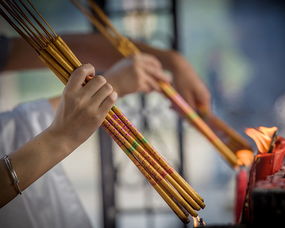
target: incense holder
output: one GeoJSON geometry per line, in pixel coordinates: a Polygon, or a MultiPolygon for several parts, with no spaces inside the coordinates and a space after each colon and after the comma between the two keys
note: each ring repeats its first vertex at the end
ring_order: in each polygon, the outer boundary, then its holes
{"type": "Polygon", "coordinates": [[[279,136],[276,142],[275,141],[274,147],[271,153],[258,154],[251,168],[250,173],[246,196],[243,208],[242,217],[241,222],[247,224],[257,224],[264,223],[268,224],[274,223],[278,221],[285,223],[280,217],[280,212],[282,212],[284,217],[285,211],[285,166],[283,166],[285,151],[285,139],[279,136]]]}

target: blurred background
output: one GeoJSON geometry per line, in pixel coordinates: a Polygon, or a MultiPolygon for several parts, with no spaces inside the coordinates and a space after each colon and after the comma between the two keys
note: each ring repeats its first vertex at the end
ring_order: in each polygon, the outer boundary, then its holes
{"type": "MultiPolygon", "coordinates": [[[[282,134],[285,117],[285,80],[284,76],[285,42],[285,11],[283,1],[275,0],[269,1],[247,0],[137,0],[97,0],[108,14],[117,28],[126,36],[163,48],[173,48],[179,50],[193,65],[212,92],[214,112],[242,134],[245,127],[268,126],[278,126],[282,134]]],[[[66,171],[77,191],[94,227],[125,227],[184,227],[162,200],[152,189],[121,150],[114,145],[110,146],[110,139],[101,132],[96,134],[63,162],[66,171]]],[[[160,95],[155,93],[147,95],[130,95],[118,101],[118,105],[152,143],[176,169],[180,171],[191,184],[204,198],[207,206],[199,215],[209,224],[224,224],[233,222],[233,215],[235,176],[233,171],[206,140],[192,127],[180,120],[176,114],[169,108],[169,102],[160,95]]],[[[61,94],[63,87],[59,80],[55,78],[49,70],[2,73],[0,80],[0,111],[8,110],[19,103],[44,97],[52,97],[61,94]]],[[[75,7],[66,0],[51,0],[47,1],[33,1],[38,9],[59,34],[92,32],[93,28],[75,7]]],[[[1,33],[8,36],[16,35],[1,17],[0,29],[1,33]]]]}

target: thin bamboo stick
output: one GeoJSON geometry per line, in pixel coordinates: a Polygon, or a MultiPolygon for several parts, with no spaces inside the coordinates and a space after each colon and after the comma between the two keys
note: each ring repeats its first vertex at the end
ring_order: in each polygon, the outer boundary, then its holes
{"type": "MultiPolygon", "coordinates": [[[[17,31],[23,36],[26,40],[38,53],[41,60],[47,64],[50,68],[59,78],[64,84],[66,84],[70,75],[73,70],[81,65],[80,61],[76,57],[65,42],[55,33],[45,20],[32,5],[29,0],[27,0],[33,9],[43,22],[47,25],[51,32],[51,33],[41,23],[31,10],[27,8],[23,0],[20,0],[20,2],[39,27],[38,29],[33,23],[16,3],[7,0],[7,4],[0,1],[0,13],[13,27],[17,31]],[[1,6],[5,5],[6,12],[3,11],[1,6]],[[12,21],[16,19],[17,25],[12,21]],[[6,15],[10,13],[10,17],[6,15]],[[9,18],[13,16],[13,20],[9,18]]],[[[111,131],[111,136],[117,139],[116,142],[120,139],[125,149],[132,152],[135,157],[133,157],[137,163],[140,162],[141,170],[145,171],[146,176],[154,178],[156,182],[155,189],[159,189],[158,190],[167,203],[171,205],[170,207],[176,211],[175,213],[184,221],[188,221],[186,210],[193,216],[197,216],[197,212],[192,207],[198,210],[200,207],[195,201],[195,199],[188,196],[185,190],[170,177],[166,171],[154,160],[157,158],[152,158],[144,148],[142,142],[136,138],[134,133],[131,137],[126,137],[126,132],[118,122],[109,115],[109,120],[104,121],[104,127],[109,126],[109,133],[111,131]],[[113,126],[109,123],[112,122],[116,127],[113,126]]],[[[120,111],[119,109],[114,106],[115,109],[126,119],[127,119],[120,111]]],[[[129,129],[129,131],[136,132],[136,129],[129,129]]],[[[200,197],[197,193],[196,197],[200,197]]]]}
{"type": "Polygon", "coordinates": [[[73,65],[73,66],[77,68],[81,66],[82,65],[80,61],[78,59],[70,49],[68,46],[60,36],[57,36],[54,42],[55,46],[64,54],[73,65]]]}
{"type": "MultiPolygon", "coordinates": [[[[174,194],[178,201],[179,202],[193,215],[194,209],[189,205],[187,203],[180,195],[176,193],[172,186],[171,186],[164,180],[161,181],[161,182],[163,186],[169,190],[172,194],[174,194]]],[[[179,192],[183,192],[184,194],[183,196],[188,200],[195,209],[200,209],[200,207],[192,198],[188,197],[180,186],[176,184],[176,187],[181,191],[179,192]]],[[[138,156],[142,163],[149,167],[149,170],[154,174],[159,177],[159,173],[149,164],[147,160],[144,159],[137,154],[135,155],[138,156]]],[[[199,203],[203,207],[205,206],[203,202],[200,202],[202,201],[198,199],[199,203]]],[[[106,124],[105,120],[104,122],[104,126],[106,124]]],[[[129,142],[124,142],[127,143],[130,145],[129,142]]],[[[118,110],[117,108],[116,110],[118,110]]]]}
{"type": "MultiPolygon", "coordinates": [[[[204,201],[194,189],[176,172],[167,162],[149,143],[147,147],[146,145],[148,144],[143,143],[142,142],[142,147],[150,153],[153,157],[167,172],[189,195],[199,204],[201,208],[205,207],[204,201]]],[[[109,113],[121,126],[124,130],[134,138],[138,138],[136,137],[138,136],[139,141],[146,142],[146,139],[142,139],[144,138],[142,134],[138,131],[132,130],[137,133],[136,134],[136,135],[133,133],[131,129],[127,126],[129,122],[129,127],[131,124],[128,120],[121,117],[125,122],[125,124],[113,110],[110,110],[109,113]]],[[[134,129],[136,129],[135,126],[134,129]]]]}
{"type": "Polygon", "coordinates": [[[150,174],[157,182],[158,184],[168,192],[169,192],[171,196],[177,200],[191,215],[196,217],[198,215],[196,211],[185,201],[171,185],[155,170],[151,164],[138,153],[137,152],[135,148],[126,140],[124,138],[109,121],[105,120],[104,121],[104,127],[107,127],[112,133],[113,136],[114,134],[127,149],[137,158],[140,163],[150,174]]]}
{"type": "Polygon", "coordinates": [[[233,167],[237,166],[238,164],[238,160],[235,154],[222,142],[208,126],[199,116],[184,100],[175,90],[167,85],[167,83],[161,83],[163,91],[173,102],[180,110],[187,119],[187,120],[191,121],[194,126],[198,129],[199,129],[202,134],[221,152],[221,154],[228,163],[233,167]]]}
{"type": "Polygon", "coordinates": [[[145,169],[136,159],[132,154],[130,150],[125,147],[113,133],[109,130],[108,126],[104,125],[103,124],[104,129],[110,134],[113,139],[117,144],[125,153],[136,166],[158,193],[165,201],[173,211],[181,220],[181,221],[185,223],[189,223],[188,213],[185,213],[183,209],[181,209],[167,193],[167,192],[163,190],[145,169]]]}
{"type": "MultiPolygon", "coordinates": [[[[180,190],[180,194],[182,191],[182,195],[187,199],[189,203],[192,203],[192,206],[196,209],[200,209],[200,208],[193,199],[187,196],[188,195],[184,193],[187,193],[182,190],[184,189],[180,187],[173,179],[169,177],[169,180],[173,182],[171,183],[175,185],[173,186],[176,186],[177,189],[180,190]]],[[[195,198],[194,198],[201,207],[205,207],[204,203],[200,200],[202,199],[197,198],[194,192],[194,195],[192,192],[191,196],[195,196],[195,198]]],[[[159,159],[161,159],[160,156],[159,159]]],[[[158,168],[157,166],[156,168],[158,168]]]]}
{"type": "Polygon", "coordinates": [[[144,159],[147,160],[150,165],[151,166],[158,172],[161,177],[169,182],[177,191],[177,192],[181,194],[188,203],[196,210],[200,210],[201,208],[187,193],[159,164],[151,157],[148,152],[143,149],[143,148],[136,139],[132,137],[129,133],[125,131],[123,127],[119,124],[108,114],[105,119],[113,126],[117,129],[117,131],[121,133],[121,134],[135,150],[134,152],[133,152],[136,157],[139,156],[143,156],[144,159]]]}
{"type": "Polygon", "coordinates": [[[40,56],[42,56],[45,60],[47,62],[55,68],[57,72],[58,72],[67,79],[68,79],[68,78],[70,74],[68,72],[67,73],[63,67],[62,69],[62,66],[51,56],[50,55],[46,50],[42,50],[40,51],[39,52],[40,56]]]}
{"type": "Polygon", "coordinates": [[[236,147],[236,150],[247,149],[251,150],[251,147],[248,141],[225,123],[215,116],[213,115],[203,115],[203,118],[205,122],[211,124],[211,123],[215,125],[212,127],[215,127],[219,129],[223,129],[223,132],[232,140],[227,144],[231,145],[229,147],[233,144],[234,144],[233,147],[236,147]]]}
{"type": "MultiPolygon", "coordinates": [[[[180,193],[185,194],[182,196],[186,197],[186,198],[189,202],[190,204],[192,199],[189,197],[187,197],[187,196],[183,190],[183,188],[182,188],[178,185],[176,183],[173,179],[169,177],[169,180],[173,182],[171,183],[175,185],[174,186],[180,190],[180,193]]],[[[197,197],[196,193],[191,192],[193,193],[191,194],[192,198],[194,195],[194,200],[197,201],[197,202],[203,209],[205,206],[201,199],[197,197]]],[[[195,201],[194,203],[192,202],[193,205],[192,206],[196,209],[200,208],[196,205],[195,204],[195,201]]],[[[157,159],[160,160],[161,160],[161,158],[158,153],[157,159]]],[[[60,50],[62,50],[61,44],[59,47],[60,50]]],[[[158,168],[157,166],[156,168],[158,168]]],[[[189,193],[189,190],[188,191],[189,193]]]]}
{"type": "Polygon", "coordinates": [[[73,72],[75,69],[76,68],[72,66],[64,56],[62,56],[61,52],[60,52],[53,47],[52,45],[48,45],[45,49],[50,55],[54,57],[57,61],[69,74],[73,72]]]}
{"type": "Polygon", "coordinates": [[[48,62],[40,55],[39,56],[40,60],[41,59],[43,63],[47,64],[50,69],[60,80],[63,84],[66,84],[67,83],[67,79],[56,70],[53,65],[52,65],[48,62]]]}
{"type": "MultiPolygon", "coordinates": [[[[115,47],[122,55],[126,56],[140,52],[138,48],[131,42],[117,31],[111,23],[107,16],[104,13],[93,1],[88,1],[89,5],[98,17],[97,18],[93,15],[76,0],[71,0],[91,21],[98,29],[115,47]]],[[[203,133],[206,137],[218,150],[222,155],[229,163],[233,167],[237,165],[237,158],[231,149],[226,146],[215,134],[209,127],[203,127],[207,124],[201,124],[202,119],[196,120],[198,115],[194,111],[186,102],[175,103],[178,106],[184,104],[182,107],[178,107],[189,122],[195,125],[197,129],[203,133]],[[202,127],[202,129],[199,128],[202,127]]],[[[178,99],[184,101],[182,97],[178,94],[170,84],[160,81],[159,83],[164,93],[168,98],[174,102],[178,99]]],[[[233,135],[233,138],[238,141],[243,139],[241,136],[237,137],[238,134],[233,134],[233,131],[229,131],[228,127],[224,124],[221,128],[228,134],[233,135]]],[[[231,148],[235,148],[233,145],[231,148]]],[[[243,143],[243,141],[240,142],[243,143]]]]}
{"type": "MultiPolygon", "coordinates": [[[[193,198],[197,202],[203,201],[203,200],[199,195],[193,188],[189,186],[185,186],[181,180],[182,179],[183,179],[166,161],[163,157],[159,155],[159,154],[151,145],[145,138],[137,129],[121,112],[117,107],[113,106],[111,110],[116,114],[115,118],[119,118],[132,132],[139,140],[142,143],[143,147],[149,151],[162,166],[181,186],[184,186],[184,190],[193,198]],[[174,176],[173,173],[177,173],[174,176]],[[177,177],[180,176],[180,178],[177,177]]],[[[202,208],[206,205],[202,206],[204,205],[201,206],[202,208]]]]}

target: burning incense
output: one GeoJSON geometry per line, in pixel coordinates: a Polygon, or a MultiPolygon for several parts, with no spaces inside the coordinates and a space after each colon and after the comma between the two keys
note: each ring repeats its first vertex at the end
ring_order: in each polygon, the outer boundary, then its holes
{"type": "MultiPolygon", "coordinates": [[[[171,208],[183,222],[189,222],[188,215],[197,216],[197,212],[195,211],[205,207],[203,200],[191,187],[172,167],[167,164],[161,156],[146,140],[117,107],[113,106],[103,123],[103,127],[109,132],[111,136],[144,175],[171,208]]],[[[34,7],[29,0],[21,0],[18,2],[10,0],[0,1],[0,13],[8,22],[36,51],[42,61],[46,63],[62,82],[66,84],[71,73],[77,68],[81,66],[80,62],[72,52],[64,41],[58,36],[34,7]]],[[[93,77],[86,77],[86,83],[93,77]]]]}
{"type": "MultiPolygon", "coordinates": [[[[232,150],[236,151],[242,149],[249,149],[250,147],[246,140],[236,132],[216,117],[212,115],[210,117],[205,114],[205,119],[210,123],[216,127],[213,127],[228,136],[227,142],[226,144],[217,137],[216,135],[198,115],[184,100],[170,84],[162,81],[159,82],[159,83],[163,93],[175,105],[182,115],[200,131],[218,150],[229,164],[233,167],[244,163],[242,160],[241,162],[232,150]]],[[[88,0],[88,6],[84,6],[81,1],[71,0],[74,4],[97,28],[112,44],[123,56],[129,56],[140,52],[140,50],[129,40],[118,32],[111,23],[109,19],[95,2],[88,0]]]]}

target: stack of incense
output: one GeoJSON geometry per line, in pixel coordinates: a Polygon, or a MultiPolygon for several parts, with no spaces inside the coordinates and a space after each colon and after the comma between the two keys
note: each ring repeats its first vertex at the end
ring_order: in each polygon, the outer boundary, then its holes
{"type": "MultiPolygon", "coordinates": [[[[225,142],[222,141],[194,110],[170,84],[163,81],[159,81],[159,84],[163,93],[173,104],[176,108],[187,121],[192,124],[214,145],[224,158],[232,167],[236,167],[238,165],[243,165],[243,162],[238,160],[238,158],[234,152],[244,149],[250,149],[250,146],[244,138],[216,117],[204,115],[207,122],[212,123],[213,128],[227,136],[225,142]]],[[[81,1],[75,0],[71,0],[74,4],[90,21],[112,44],[124,57],[129,56],[140,52],[140,50],[129,40],[118,32],[111,23],[109,19],[94,1],[88,0],[88,6],[84,5],[81,1]]]]}
{"type": "MultiPolygon", "coordinates": [[[[107,115],[103,123],[104,128],[139,169],[149,182],[181,220],[185,223],[189,222],[189,214],[194,217],[198,216],[196,211],[205,207],[204,201],[199,195],[162,157],[124,115],[117,107],[113,106],[107,115]]],[[[66,84],[72,72],[77,68],[81,66],[81,62],[76,57],[65,42],[54,31],[29,0],[21,0],[17,1],[11,0],[0,0],[0,13],[5,20],[35,49],[38,54],[40,59],[47,64],[49,68],[53,71],[62,82],[66,84]]]]}

